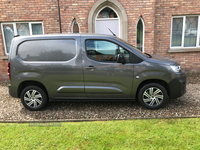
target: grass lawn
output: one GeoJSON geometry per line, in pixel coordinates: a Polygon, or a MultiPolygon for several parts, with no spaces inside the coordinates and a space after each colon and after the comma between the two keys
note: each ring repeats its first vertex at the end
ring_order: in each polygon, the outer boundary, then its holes
{"type": "Polygon", "coordinates": [[[111,149],[115,150],[117,149],[121,150],[128,149],[149,149],[153,150],[162,149],[167,150],[179,149],[183,150],[188,149],[196,150],[200,149],[200,144],[199,140],[200,134],[200,118],[193,118],[189,119],[158,119],[136,120],[114,121],[106,121],[86,122],[64,123],[42,123],[28,124],[0,123],[0,149],[10,149],[54,149],[70,149],[74,150],[79,149],[111,149]]]}

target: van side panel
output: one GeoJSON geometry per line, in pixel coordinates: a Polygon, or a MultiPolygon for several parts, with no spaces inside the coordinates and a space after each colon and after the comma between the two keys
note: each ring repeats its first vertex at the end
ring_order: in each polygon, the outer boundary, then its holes
{"type": "Polygon", "coordinates": [[[84,89],[84,85],[83,74],[80,49],[79,44],[80,46],[80,36],[71,36],[66,38],[62,36],[60,37],[51,37],[38,39],[28,39],[22,42],[22,44],[19,40],[19,46],[15,49],[17,49],[15,57],[11,56],[11,75],[12,81],[11,85],[17,88],[21,82],[28,81],[35,81],[39,82],[44,85],[47,90],[50,99],[55,99],[55,98],[59,99],[65,97],[85,97],[84,89]],[[76,55],[74,55],[68,51],[72,45],[66,44],[68,40],[75,41],[70,43],[75,44],[73,50],[76,52],[72,52],[76,55]],[[20,45],[25,44],[24,48],[20,51],[20,45]],[[42,47],[43,51],[41,52],[38,50],[42,47]],[[43,47],[40,45],[44,43],[43,47]]]}

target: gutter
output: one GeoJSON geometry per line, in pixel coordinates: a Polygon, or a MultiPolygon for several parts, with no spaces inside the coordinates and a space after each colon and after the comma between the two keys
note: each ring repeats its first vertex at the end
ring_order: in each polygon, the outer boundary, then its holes
{"type": "Polygon", "coordinates": [[[60,11],[59,0],[57,0],[58,8],[59,21],[60,31],[61,34],[62,32],[61,24],[61,20],[60,11]]]}

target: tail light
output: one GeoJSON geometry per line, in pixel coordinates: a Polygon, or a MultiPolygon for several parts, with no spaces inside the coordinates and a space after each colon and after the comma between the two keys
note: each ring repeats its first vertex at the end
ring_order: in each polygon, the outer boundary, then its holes
{"type": "Polygon", "coordinates": [[[11,79],[10,68],[10,62],[8,62],[7,67],[7,71],[9,79],[10,80],[11,79]]]}

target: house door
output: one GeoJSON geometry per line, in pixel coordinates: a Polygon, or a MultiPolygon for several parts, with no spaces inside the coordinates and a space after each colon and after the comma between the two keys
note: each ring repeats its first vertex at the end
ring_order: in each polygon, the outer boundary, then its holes
{"type": "Polygon", "coordinates": [[[105,7],[105,8],[101,10],[98,14],[96,18],[95,25],[95,33],[101,34],[105,34],[112,35],[111,30],[117,37],[120,37],[120,31],[119,20],[118,16],[111,8],[107,7],[105,7]],[[109,31],[110,28],[111,31],[109,31]]]}

